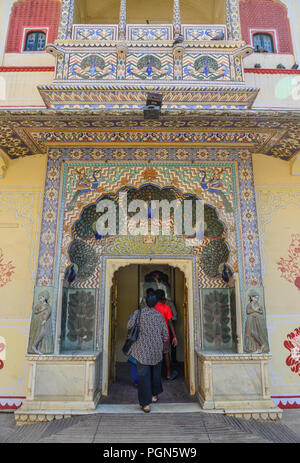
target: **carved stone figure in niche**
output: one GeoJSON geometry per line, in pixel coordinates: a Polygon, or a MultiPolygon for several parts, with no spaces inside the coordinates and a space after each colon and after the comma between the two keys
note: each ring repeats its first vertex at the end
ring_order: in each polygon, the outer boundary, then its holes
{"type": "Polygon", "coordinates": [[[246,307],[246,311],[247,317],[245,331],[245,349],[247,352],[256,353],[268,352],[268,342],[266,338],[266,334],[264,328],[264,323],[263,309],[259,301],[260,299],[259,293],[251,289],[248,293],[249,302],[246,307]]]}
{"type": "Polygon", "coordinates": [[[37,354],[48,354],[53,353],[53,341],[51,321],[51,308],[49,303],[50,297],[50,293],[46,290],[39,293],[38,298],[38,302],[35,306],[33,310],[33,316],[31,326],[30,334],[29,347],[28,351],[31,353],[33,352],[37,354]]]}

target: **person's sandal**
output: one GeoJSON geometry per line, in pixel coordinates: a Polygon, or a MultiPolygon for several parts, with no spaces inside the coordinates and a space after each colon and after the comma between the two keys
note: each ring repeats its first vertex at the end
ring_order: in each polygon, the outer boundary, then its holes
{"type": "Polygon", "coordinates": [[[171,376],[171,377],[167,378],[166,377],[167,381],[172,381],[177,378],[178,374],[178,373],[177,371],[173,371],[172,375],[171,376]]]}
{"type": "Polygon", "coordinates": [[[146,406],[141,406],[141,408],[145,413],[149,413],[150,412],[150,408],[147,404],[146,406]]]}
{"type": "Polygon", "coordinates": [[[153,396],[152,399],[152,403],[154,403],[158,402],[159,398],[158,400],[158,396],[153,396]]]}

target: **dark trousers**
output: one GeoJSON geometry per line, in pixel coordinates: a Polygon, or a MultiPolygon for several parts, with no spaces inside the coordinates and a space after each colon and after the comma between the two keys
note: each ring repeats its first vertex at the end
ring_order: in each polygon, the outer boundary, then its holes
{"type": "Polygon", "coordinates": [[[159,394],[163,391],[161,380],[161,362],[155,365],[144,365],[137,362],[138,386],[138,395],[139,405],[144,406],[149,405],[152,401],[152,396],[155,396],[159,394]]]}

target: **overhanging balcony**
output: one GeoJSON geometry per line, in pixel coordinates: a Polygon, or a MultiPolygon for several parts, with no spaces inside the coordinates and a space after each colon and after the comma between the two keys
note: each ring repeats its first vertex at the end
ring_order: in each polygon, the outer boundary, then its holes
{"type": "MultiPolygon", "coordinates": [[[[251,107],[259,90],[245,86],[243,59],[254,50],[242,41],[236,31],[239,27],[233,22],[222,24],[180,24],[179,1],[174,0],[173,24],[126,24],[126,1],[121,0],[120,24],[72,24],[69,35],[61,33],[55,44],[49,44],[46,50],[56,56],[55,76],[53,85],[40,87],[40,92],[47,107],[58,109],[141,109],[145,104],[147,92],[151,91],[160,92],[163,97],[163,108],[191,110],[206,109],[247,109],[251,107]]],[[[226,0],[229,6],[236,0],[226,0]]]]}

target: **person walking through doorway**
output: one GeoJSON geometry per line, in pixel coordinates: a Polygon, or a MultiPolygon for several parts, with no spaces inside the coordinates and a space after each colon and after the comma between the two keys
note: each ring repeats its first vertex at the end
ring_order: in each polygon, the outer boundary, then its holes
{"type": "MultiPolygon", "coordinates": [[[[144,307],[140,309],[139,335],[137,341],[133,343],[128,355],[136,361],[138,380],[138,398],[140,406],[145,413],[150,413],[150,404],[158,401],[158,395],[163,392],[161,377],[161,367],[163,355],[163,346],[169,335],[163,316],[154,308],[157,302],[157,299],[154,293],[146,296],[146,303],[144,307]]],[[[128,321],[127,328],[130,329],[134,326],[138,313],[137,309],[128,321]]]]}
{"type": "Polygon", "coordinates": [[[164,290],[159,289],[154,292],[158,301],[154,308],[163,315],[169,333],[168,340],[165,341],[163,348],[163,356],[165,361],[167,373],[166,380],[170,381],[174,380],[178,375],[178,373],[175,369],[172,373],[171,369],[170,350],[171,350],[170,339],[170,331],[172,334],[172,344],[175,348],[178,344],[178,343],[173,323],[172,322],[173,315],[171,309],[166,303],[166,299],[164,290]]]}

